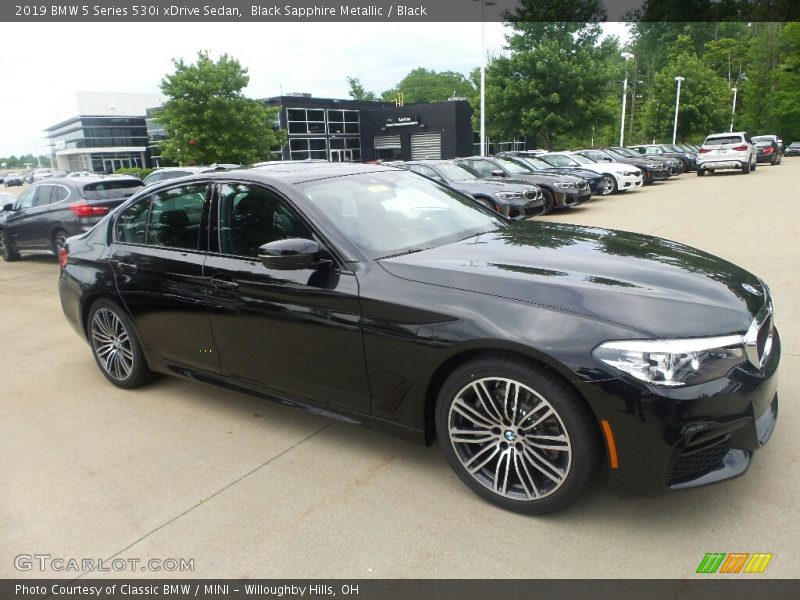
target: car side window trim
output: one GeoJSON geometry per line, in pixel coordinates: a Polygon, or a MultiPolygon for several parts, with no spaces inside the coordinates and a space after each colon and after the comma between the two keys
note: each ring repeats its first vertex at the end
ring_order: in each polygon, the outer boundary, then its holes
{"type": "Polygon", "coordinates": [[[190,182],[190,185],[202,185],[206,187],[204,203],[200,224],[199,239],[199,248],[184,248],[148,243],[150,225],[154,200],[156,196],[188,185],[184,182],[171,187],[166,187],[135,200],[129,204],[116,215],[111,224],[111,240],[113,244],[119,244],[140,247],[157,248],[185,253],[208,254],[208,235],[209,207],[212,191],[215,186],[213,181],[190,182]],[[144,234],[144,242],[130,242],[119,239],[118,230],[118,223],[128,208],[145,199],[148,203],[144,234]]]}
{"type": "Polygon", "coordinates": [[[246,181],[221,181],[217,180],[212,186],[216,189],[213,193],[213,201],[210,213],[209,238],[208,253],[215,256],[251,261],[259,261],[256,257],[225,253],[221,251],[221,239],[220,214],[222,201],[221,190],[222,186],[233,184],[247,185],[261,189],[273,195],[288,207],[292,212],[310,232],[312,236],[320,245],[321,249],[325,251],[334,262],[334,269],[347,270],[346,263],[338,254],[333,244],[328,241],[305,215],[290,199],[273,187],[262,183],[246,181]]]}

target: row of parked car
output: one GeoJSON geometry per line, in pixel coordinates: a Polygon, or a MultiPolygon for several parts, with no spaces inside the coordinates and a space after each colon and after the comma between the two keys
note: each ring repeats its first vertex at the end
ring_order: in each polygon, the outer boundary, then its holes
{"type": "Polygon", "coordinates": [[[645,145],[629,148],[615,147],[556,152],[549,152],[540,150],[504,152],[491,157],[474,156],[452,160],[421,160],[387,163],[423,175],[471,196],[481,203],[511,219],[521,219],[583,204],[595,195],[604,196],[642,187],[696,169],[696,154],[692,147],[660,145],[645,145]]]}
{"type": "Polygon", "coordinates": [[[72,178],[90,176],[96,176],[92,173],[87,171],[68,172],[66,171],[53,170],[49,168],[34,169],[25,174],[18,172],[12,172],[5,175],[3,179],[4,187],[22,186],[26,183],[31,184],[40,181],[44,179],[65,177],[72,178]]]}

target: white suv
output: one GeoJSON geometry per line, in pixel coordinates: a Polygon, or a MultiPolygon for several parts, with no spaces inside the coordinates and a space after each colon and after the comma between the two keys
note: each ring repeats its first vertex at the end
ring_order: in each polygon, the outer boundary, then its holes
{"type": "Polygon", "coordinates": [[[697,165],[697,176],[703,176],[707,171],[712,172],[718,169],[741,169],[742,173],[746,174],[756,170],[757,162],[757,150],[747,132],[734,132],[708,135],[698,152],[697,165]]]}

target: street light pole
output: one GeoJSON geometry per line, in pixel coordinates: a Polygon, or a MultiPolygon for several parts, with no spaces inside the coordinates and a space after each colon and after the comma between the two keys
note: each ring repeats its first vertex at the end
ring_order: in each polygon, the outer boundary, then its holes
{"type": "Polygon", "coordinates": [[[619,146],[624,148],[624,132],[625,126],[626,104],[627,97],[628,75],[628,60],[634,57],[634,55],[628,52],[624,52],[620,54],[625,60],[625,77],[623,83],[622,108],[620,132],[620,139],[619,146]]]}
{"type": "Polygon", "coordinates": [[[485,10],[486,6],[495,6],[496,2],[489,0],[473,0],[481,3],[481,52],[480,77],[480,156],[485,156],[486,148],[485,125],[485,72],[486,60],[485,37],[485,10]]]}
{"type": "Polygon", "coordinates": [[[672,144],[675,144],[676,140],[677,129],[679,108],[681,85],[685,78],[681,76],[676,76],[675,79],[677,83],[676,101],[675,108],[674,125],[673,129],[672,144]]]}
{"type": "Polygon", "coordinates": [[[733,132],[734,122],[735,111],[737,95],[737,91],[738,91],[736,87],[732,88],[733,93],[733,97],[732,110],[730,128],[730,132],[733,132]]]}

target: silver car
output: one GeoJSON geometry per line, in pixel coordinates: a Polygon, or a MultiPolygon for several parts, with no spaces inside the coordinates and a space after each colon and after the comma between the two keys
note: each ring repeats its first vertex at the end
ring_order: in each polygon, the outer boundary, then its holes
{"type": "Polygon", "coordinates": [[[732,132],[708,135],[698,152],[697,165],[697,176],[703,176],[707,172],[726,169],[740,169],[744,175],[756,170],[757,162],[757,152],[756,148],[747,132],[732,132]]]}

